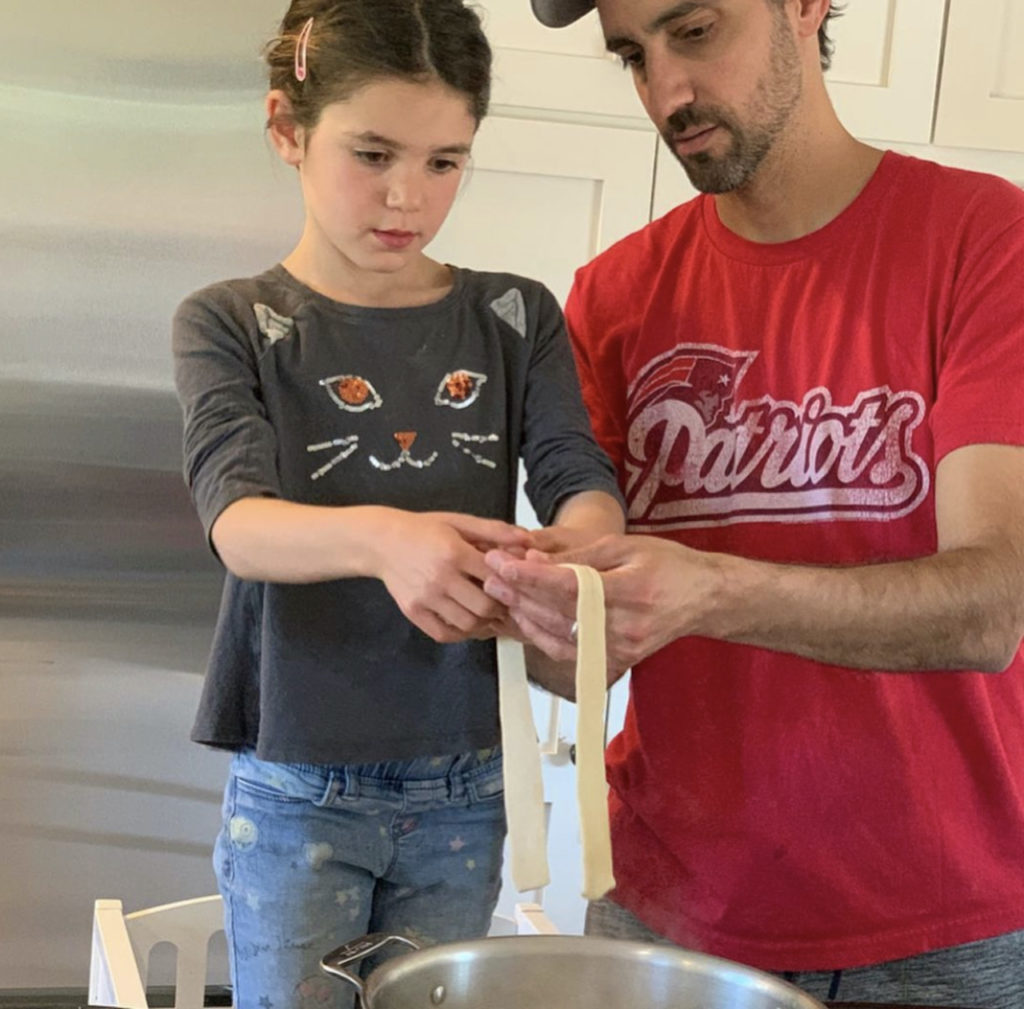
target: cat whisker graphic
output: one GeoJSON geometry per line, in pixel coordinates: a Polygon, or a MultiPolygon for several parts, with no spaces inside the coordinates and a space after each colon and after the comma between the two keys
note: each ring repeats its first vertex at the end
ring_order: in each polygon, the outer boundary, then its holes
{"type": "Polygon", "coordinates": [[[316,481],[325,475],[338,464],[353,454],[358,448],[359,440],[358,436],[353,435],[348,437],[332,439],[324,442],[307,446],[307,453],[318,453],[341,447],[342,451],[338,453],[322,466],[311,474],[311,480],[316,481]]]}
{"type": "Polygon", "coordinates": [[[468,455],[478,464],[492,469],[496,469],[496,463],[492,460],[486,458],[475,451],[471,446],[499,442],[500,438],[497,434],[479,435],[474,435],[456,432],[451,432],[452,446],[468,455]]]}
{"type": "Polygon", "coordinates": [[[401,451],[398,457],[390,462],[384,462],[375,455],[369,455],[369,462],[377,469],[385,472],[397,469],[404,465],[410,466],[417,469],[425,469],[432,465],[438,457],[438,453],[434,451],[427,457],[423,459],[417,459],[412,456],[410,451],[418,433],[409,431],[394,432],[393,437],[400,447],[401,451]]]}

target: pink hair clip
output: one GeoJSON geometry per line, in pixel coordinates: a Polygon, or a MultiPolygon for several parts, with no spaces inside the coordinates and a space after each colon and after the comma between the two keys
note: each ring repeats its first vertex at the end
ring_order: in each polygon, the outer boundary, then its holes
{"type": "Polygon", "coordinates": [[[307,49],[315,18],[311,17],[307,20],[298,37],[296,45],[294,74],[297,80],[302,83],[307,77],[307,49]]]}

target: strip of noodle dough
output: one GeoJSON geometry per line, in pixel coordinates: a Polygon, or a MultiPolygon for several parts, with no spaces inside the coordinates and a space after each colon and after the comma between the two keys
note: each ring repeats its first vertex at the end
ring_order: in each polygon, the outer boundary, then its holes
{"type": "MultiPolygon", "coordinates": [[[[614,886],[611,851],[604,758],[604,717],[606,693],[606,656],[603,587],[599,574],[588,566],[566,565],[576,576],[578,585],[576,690],[577,706],[576,746],[577,796],[582,846],[583,897],[596,900],[614,886]]],[[[523,646],[513,639],[498,640],[498,668],[506,816],[508,825],[511,875],[517,891],[541,888],[550,881],[546,850],[546,832],[540,758],[529,695],[523,646]]]]}
{"type": "Polygon", "coordinates": [[[607,692],[605,617],[603,583],[597,571],[587,566],[564,565],[576,573],[578,585],[576,691],[577,719],[576,736],[577,796],[582,846],[583,876],[582,895],[589,900],[598,899],[614,887],[604,752],[604,720],[607,692]]]}

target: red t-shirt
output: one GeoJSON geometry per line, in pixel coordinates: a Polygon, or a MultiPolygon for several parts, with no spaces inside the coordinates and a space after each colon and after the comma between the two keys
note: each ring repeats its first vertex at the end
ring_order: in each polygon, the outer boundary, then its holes
{"type": "MultiPolygon", "coordinates": [[[[619,243],[579,272],[567,309],[586,399],[598,437],[615,462],[629,503],[629,531],[661,535],[696,548],[785,563],[854,564],[920,557],[935,552],[934,472],[943,455],[974,442],[1024,444],[1024,194],[1005,181],[888,153],[858,199],[826,227],[801,239],[774,245],[752,243],[723,228],[711,197],[700,197],[619,243]]],[[[679,944],[771,969],[834,969],[880,962],[1024,928],[1024,651],[1004,674],[856,672],[759,648],[686,637],[640,663],[633,672],[625,727],[607,751],[618,901],[679,944]]]]}

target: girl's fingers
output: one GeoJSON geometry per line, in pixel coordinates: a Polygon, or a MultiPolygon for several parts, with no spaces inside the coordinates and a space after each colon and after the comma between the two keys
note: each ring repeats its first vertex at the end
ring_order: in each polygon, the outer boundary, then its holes
{"type": "Polygon", "coordinates": [[[419,610],[415,612],[406,614],[409,620],[425,634],[433,640],[440,643],[453,643],[464,639],[465,635],[438,617],[434,612],[427,610],[419,610]]]}
{"type": "Polygon", "coordinates": [[[477,622],[484,621],[489,622],[503,615],[505,609],[500,602],[491,597],[476,582],[463,578],[454,583],[450,589],[448,599],[468,614],[470,618],[477,622]]]}
{"type": "Polygon", "coordinates": [[[442,513],[441,517],[466,540],[480,547],[504,547],[524,549],[529,545],[529,533],[525,530],[496,519],[487,519],[456,513],[442,513]]]}

